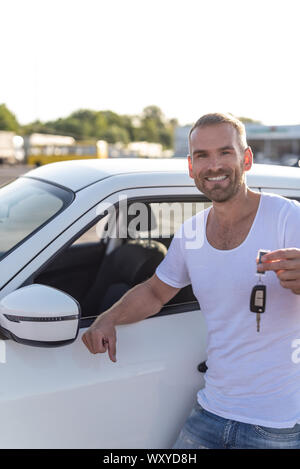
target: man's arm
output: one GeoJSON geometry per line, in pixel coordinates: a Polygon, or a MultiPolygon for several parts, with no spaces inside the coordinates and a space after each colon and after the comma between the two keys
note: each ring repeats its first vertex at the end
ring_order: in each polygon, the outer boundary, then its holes
{"type": "Polygon", "coordinates": [[[142,320],[159,312],[165,303],[166,303],[177,294],[180,288],[175,288],[163,282],[154,274],[150,279],[132,288],[126,294],[110,308],[99,316],[85,333],[83,334],[82,339],[89,351],[94,354],[108,352],[110,359],[115,362],[116,360],[116,331],[115,326],[123,324],[133,323],[142,320]]]}

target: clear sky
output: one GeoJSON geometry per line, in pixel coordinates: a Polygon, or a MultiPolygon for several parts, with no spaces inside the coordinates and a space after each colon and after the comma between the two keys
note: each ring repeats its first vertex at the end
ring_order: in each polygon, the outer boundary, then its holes
{"type": "Polygon", "coordinates": [[[139,114],[145,106],[154,104],[159,106],[168,118],[177,117],[181,124],[191,123],[206,112],[223,111],[260,120],[267,124],[300,124],[300,47],[299,0],[83,0],[8,0],[1,3],[0,103],[6,103],[22,124],[38,119],[44,121],[66,116],[71,112],[80,108],[100,110],[110,109],[122,114],[139,114]]]}

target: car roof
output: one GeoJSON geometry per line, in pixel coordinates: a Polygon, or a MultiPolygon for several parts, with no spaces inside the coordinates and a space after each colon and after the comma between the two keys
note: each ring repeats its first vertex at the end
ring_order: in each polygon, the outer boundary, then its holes
{"type": "Polygon", "coordinates": [[[147,158],[110,158],[106,159],[96,159],[76,160],[53,163],[41,166],[26,173],[24,176],[35,178],[51,182],[69,188],[75,192],[85,187],[103,179],[117,175],[140,172],[142,173],[161,172],[171,172],[175,171],[184,174],[188,174],[188,169],[187,158],[161,158],[157,159],[147,158]]]}
{"type": "MultiPolygon", "coordinates": [[[[110,158],[106,159],[98,159],[76,160],[53,163],[41,166],[26,173],[23,177],[28,177],[42,180],[68,188],[75,192],[103,179],[117,175],[135,173],[155,173],[162,172],[182,174],[182,184],[187,185],[194,185],[194,181],[188,176],[188,169],[187,158],[110,158]]],[[[300,189],[300,168],[275,165],[254,164],[252,168],[247,174],[247,182],[249,186],[300,189]]]]}

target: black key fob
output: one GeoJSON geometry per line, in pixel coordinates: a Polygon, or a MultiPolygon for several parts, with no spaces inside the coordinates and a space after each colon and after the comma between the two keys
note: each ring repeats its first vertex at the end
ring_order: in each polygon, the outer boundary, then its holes
{"type": "Polygon", "coordinates": [[[253,287],[251,294],[250,305],[250,311],[254,312],[255,313],[262,313],[265,311],[266,299],[266,286],[261,284],[253,287]]]}

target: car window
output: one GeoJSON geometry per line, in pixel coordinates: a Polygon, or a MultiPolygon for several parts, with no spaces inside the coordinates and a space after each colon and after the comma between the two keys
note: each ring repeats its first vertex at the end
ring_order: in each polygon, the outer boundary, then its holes
{"type": "Polygon", "coordinates": [[[73,245],[77,244],[76,245],[88,243],[97,243],[101,240],[104,240],[108,235],[107,229],[107,225],[109,220],[109,214],[107,214],[89,229],[86,231],[78,238],[73,242],[73,245]]]}
{"type": "Polygon", "coordinates": [[[171,202],[164,201],[147,204],[147,205],[140,202],[132,203],[128,209],[128,231],[129,237],[134,239],[165,238],[171,238],[183,222],[210,206],[211,202],[198,201],[196,202],[185,202],[179,201],[171,202]]]}
{"type": "Polygon", "coordinates": [[[4,257],[7,253],[48,221],[71,201],[73,197],[72,193],[60,188],[47,183],[27,178],[20,178],[0,188],[0,259],[4,257]]]}

